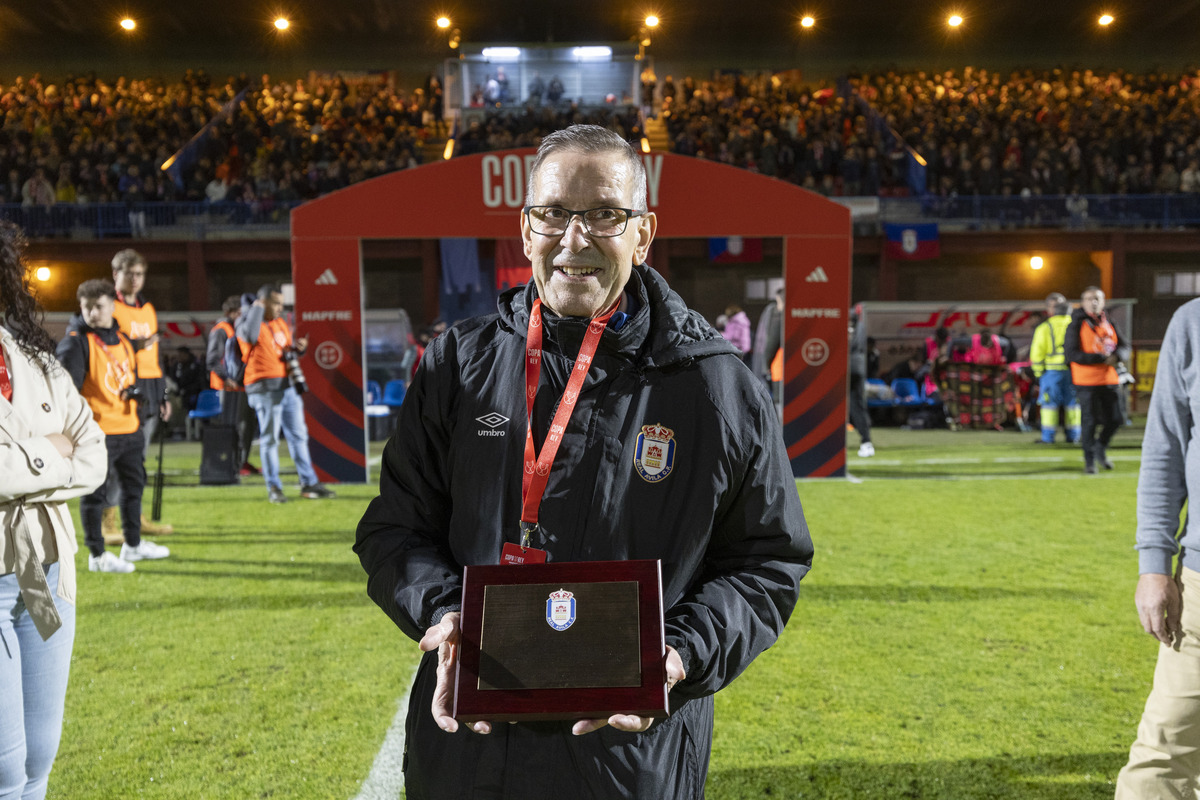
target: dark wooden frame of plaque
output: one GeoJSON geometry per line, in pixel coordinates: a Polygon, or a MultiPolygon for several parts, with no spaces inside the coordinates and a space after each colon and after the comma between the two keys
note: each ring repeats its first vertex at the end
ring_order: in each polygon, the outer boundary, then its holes
{"type": "Polygon", "coordinates": [[[560,720],[605,718],[617,713],[659,718],[667,716],[667,694],[660,562],[656,560],[572,562],[519,565],[469,566],[464,569],[460,644],[456,672],[453,716],[461,722],[560,720]],[[478,689],[485,589],[489,585],[560,583],[598,583],[628,581],[638,583],[638,600],[641,686],[631,687],[520,689],[478,689]]]}

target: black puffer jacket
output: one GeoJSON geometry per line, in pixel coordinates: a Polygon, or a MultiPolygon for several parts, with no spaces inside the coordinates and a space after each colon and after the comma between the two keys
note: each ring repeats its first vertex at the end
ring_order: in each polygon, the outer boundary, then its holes
{"type": "MultiPolygon", "coordinates": [[[[557,561],[662,558],[666,641],[680,652],[688,677],[671,692],[672,717],[639,735],[607,729],[581,737],[571,736],[569,722],[498,725],[494,734],[444,733],[434,725],[429,710],[436,669],[430,653],[421,664],[410,707],[406,768],[408,797],[672,797],[701,797],[711,744],[712,693],[724,687],[777,639],[796,602],[799,582],[811,565],[812,547],[773,406],[762,383],[742,364],[739,354],[648,267],[636,266],[627,289],[640,307],[619,327],[606,330],[556,457],[539,513],[544,540],[533,542],[557,561]],[[653,483],[642,478],[635,464],[636,440],[644,424],[671,428],[676,447],[671,474],[653,483]]],[[[463,565],[497,564],[503,542],[518,542],[525,429],[524,361],[528,311],[537,291],[532,284],[501,296],[500,314],[459,323],[430,345],[403,407],[398,432],[385,448],[379,492],[358,527],[355,549],[369,575],[368,593],[413,640],[458,606],[463,565]]],[[[584,336],[587,321],[547,315],[540,384],[535,404],[534,437],[540,447],[584,336]]]]}

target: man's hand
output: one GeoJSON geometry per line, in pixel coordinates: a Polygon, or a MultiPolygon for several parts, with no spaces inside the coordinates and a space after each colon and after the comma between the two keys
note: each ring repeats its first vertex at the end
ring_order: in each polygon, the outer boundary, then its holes
{"type": "MultiPolygon", "coordinates": [[[[458,730],[459,724],[453,717],[453,684],[460,640],[460,612],[451,612],[446,614],[438,624],[429,628],[419,643],[420,649],[427,652],[437,649],[438,653],[437,680],[433,696],[431,711],[437,725],[446,732],[453,733],[458,730]]],[[[491,732],[491,724],[480,720],[467,727],[478,733],[485,734],[491,732]]]]}
{"type": "Polygon", "coordinates": [[[296,349],[302,352],[307,350],[308,346],[308,339],[307,335],[296,337],[294,342],[296,349]]]}
{"type": "Polygon", "coordinates": [[[159,415],[161,420],[165,423],[169,421],[171,416],[171,404],[165,401],[160,404],[159,415]]]}
{"type": "Polygon", "coordinates": [[[1148,573],[1140,575],[1135,594],[1135,604],[1144,630],[1166,645],[1171,646],[1182,638],[1181,617],[1181,598],[1179,588],[1172,576],[1163,574],[1148,573]]]}
{"type": "MultiPolygon", "coordinates": [[[[580,720],[573,725],[572,731],[573,735],[583,735],[594,731],[606,726],[611,726],[619,730],[630,732],[643,732],[650,727],[654,719],[628,714],[618,714],[605,719],[580,720]]],[[[668,690],[686,677],[681,658],[675,649],[668,645],[665,662],[668,690]]]]}
{"type": "Polygon", "coordinates": [[[73,443],[64,434],[53,433],[44,436],[55,448],[60,455],[65,458],[69,458],[73,455],[74,449],[73,443]]]}

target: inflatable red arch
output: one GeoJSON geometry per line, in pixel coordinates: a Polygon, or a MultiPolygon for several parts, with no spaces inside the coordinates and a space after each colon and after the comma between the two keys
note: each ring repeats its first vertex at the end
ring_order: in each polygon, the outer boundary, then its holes
{"type": "MultiPolygon", "coordinates": [[[[362,294],[362,239],[513,238],[518,232],[526,174],[535,154],[531,148],[468,156],[383,175],[298,206],[291,214],[291,250],[297,324],[310,336],[305,365],[310,391],[305,403],[314,466],[324,481],[361,482],[369,481],[364,397],[365,371],[362,294]]],[[[788,183],[713,162],[665,153],[645,154],[650,206],[659,218],[657,238],[781,237],[785,272],[784,375],[784,434],[795,477],[829,477],[845,475],[846,384],[852,231],[849,209],[788,183]]]]}

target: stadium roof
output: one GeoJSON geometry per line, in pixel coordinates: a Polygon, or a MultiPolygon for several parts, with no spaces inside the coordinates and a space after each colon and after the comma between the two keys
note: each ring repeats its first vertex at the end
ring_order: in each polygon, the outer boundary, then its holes
{"type": "Polygon", "coordinates": [[[466,42],[619,41],[634,37],[643,16],[652,10],[663,19],[651,51],[661,57],[695,57],[697,46],[710,47],[719,57],[753,56],[778,60],[833,57],[877,64],[912,56],[972,64],[1001,55],[1015,61],[1053,62],[1060,59],[1152,63],[1178,67],[1193,58],[1195,33],[1200,27],[1200,0],[1127,2],[1110,10],[1118,19],[1106,30],[1095,23],[1105,4],[1092,0],[973,0],[956,4],[966,21],[960,29],[950,32],[944,21],[953,3],[883,3],[876,0],[786,0],[642,0],[613,3],[583,3],[567,0],[288,0],[130,0],[121,4],[60,0],[11,0],[0,5],[0,44],[11,57],[80,55],[118,63],[124,52],[194,57],[231,55],[266,59],[345,51],[369,55],[382,63],[389,54],[437,60],[450,55],[445,35],[432,24],[439,12],[450,16],[466,42]],[[282,12],[294,23],[285,35],[273,30],[271,20],[282,12]],[[119,29],[118,19],[127,12],[139,25],[131,35],[119,29]],[[802,11],[815,15],[817,26],[802,34],[798,22],[802,11]]]}

